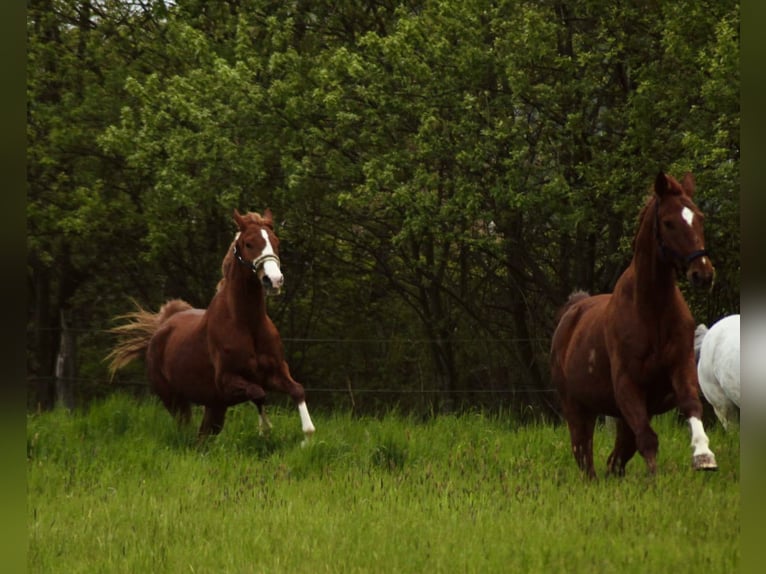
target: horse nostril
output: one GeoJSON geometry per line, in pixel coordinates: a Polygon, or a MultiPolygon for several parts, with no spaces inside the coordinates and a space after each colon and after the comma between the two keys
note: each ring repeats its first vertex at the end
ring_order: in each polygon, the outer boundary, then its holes
{"type": "Polygon", "coordinates": [[[262,279],[262,285],[265,287],[270,289],[272,286],[272,282],[269,276],[268,275],[264,275],[262,279]]]}
{"type": "Polygon", "coordinates": [[[694,287],[701,288],[708,287],[712,285],[713,279],[713,274],[697,271],[699,270],[694,270],[689,273],[688,278],[691,283],[694,287]]]}
{"type": "Polygon", "coordinates": [[[700,274],[697,271],[693,271],[692,274],[692,282],[696,284],[702,283],[701,282],[700,274]]]}

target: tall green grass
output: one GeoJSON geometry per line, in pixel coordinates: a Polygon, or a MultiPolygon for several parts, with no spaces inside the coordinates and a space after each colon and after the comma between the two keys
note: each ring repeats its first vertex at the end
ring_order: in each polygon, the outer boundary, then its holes
{"type": "MultiPolygon", "coordinates": [[[[734,572],[739,564],[739,434],[707,429],[721,469],[716,473],[697,473],[690,469],[689,431],[671,415],[655,420],[660,440],[659,472],[650,478],[640,456],[630,463],[624,479],[583,480],[570,454],[566,427],[542,425],[519,427],[505,417],[476,415],[440,416],[423,423],[394,413],[379,419],[354,417],[344,413],[314,416],[317,433],[305,448],[297,412],[281,409],[269,414],[275,426],[268,437],[259,437],[256,408],[243,405],[230,410],[224,433],[197,446],[194,428],[179,429],[159,404],[115,396],[79,415],[59,411],[27,418],[29,572],[554,572],[734,572]]],[[[595,448],[601,475],[613,440],[606,429],[598,427],[595,448]]]]}

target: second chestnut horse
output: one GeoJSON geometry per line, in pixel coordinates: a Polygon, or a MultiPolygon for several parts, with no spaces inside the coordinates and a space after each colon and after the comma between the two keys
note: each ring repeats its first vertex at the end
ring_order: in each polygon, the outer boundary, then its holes
{"type": "Polygon", "coordinates": [[[651,473],[655,473],[659,440],[650,423],[651,417],[677,407],[690,426],[694,469],[716,469],[715,459],[702,423],[702,412],[693,345],[695,322],[676,281],[677,273],[684,273],[693,286],[706,289],[713,283],[714,269],[704,245],[703,216],[692,199],[696,186],[692,174],[688,172],[682,182],[660,172],[655,179],[653,191],[640,213],[631,263],[618,280],[612,293],[592,296],[582,292],[573,293],[560,312],[551,347],[551,376],[558,393],[569,430],[573,455],[581,469],[591,478],[595,477],[593,458],[593,433],[598,414],[617,418],[615,446],[607,460],[607,472],[622,475],[628,462],[638,450],[651,473]]]}

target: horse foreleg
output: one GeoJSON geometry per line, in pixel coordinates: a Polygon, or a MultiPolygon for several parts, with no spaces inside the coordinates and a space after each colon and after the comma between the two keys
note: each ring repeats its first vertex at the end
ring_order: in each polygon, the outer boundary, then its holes
{"type": "Polygon", "coordinates": [[[309,414],[305,399],[305,392],[303,386],[292,378],[287,362],[283,360],[280,371],[271,382],[275,387],[288,393],[298,408],[303,432],[305,436],[303,443],[301,444],[305,446],[315,431],[315,428],[309,414]]]}
{"type": "Polygon", "coordinates": [[[226,400],[229,404],[234,404],[237,402],[244,402],[248,400],[255,404],[259,413],[259,434],[264,435],[264,427],[268,433],[272,426],[266,415],[264,406],[266,394],[264,390],[261,386],[246,379],[240,375],[232,373],[222,373],[218,379],[219,381],[218,386],[221,390],[226,400]]]}
{"type": "Polygon", "coordinates": [[[259,435],[269,434],[272,428],[272,424],[268,418],[265,411],[265,398],[261,398],[253,401],[257,408],[259,413],[259,435]]]}
{"type": "Polygon", "coordinates": [[[303,443],[303,445],[307,444],[310,438],[313,434],[315,432],[315,428],[309,414],[305,400],[302,400],[298,405],[299,414],[301,419],[302,427],[305,437],[303,443]]]}
{"type": "Polygon", "coordinates": [[[687,420],[690,426],[691,438],[691,445],[693,449],[692,465],[695,470],[717,470],[717,465],[714,454],[709,447],[709,439],[705,432],[701,419],[702,415],[702,404],[697,390],[699,386],[697,376],[697,371],[692,355],[684,368],[675,373],[673,379],[673,386],[677,397],[678,409],[687,420]]]}
{"type": "Polygon", "coordinates": [[[703,422],[698,418],[693,416],[688,419],[690,427],[691,435],[691,445],[693,448],[693,455],[692,462],[694,470],[717,470],[717,465],[714,454],[709,447],[709,440],[704,430],[703,422]]]}
{"type": "Polygon", "coordinates": [[[650,474],[656,473],[656,459],[659,443],[657,435],[651,426],[644,393],[625,375],[615,377],[615,398],[623,418],[623,423],[628,426],[635,438],[635,447],[644,459],[650,474]]]}
{"type": "Polygon", "coordinates": [[[607,461],[607,474],[613,474],[617,476],[624,476],[626,465],[634,455],[637,449],[636,441],[634,433],[623,419],[614,419],[616,426],[616,436],[614,448],[607,461]]]}
{"type": "Polygon", "coordinates": [[[217,407],[205,406],[203,418],[198,433],[198,441],[201,441],[208,436],[219,434],[223,428],[227,409],[224,405],[223,407],[215,406],[217,407]]]}

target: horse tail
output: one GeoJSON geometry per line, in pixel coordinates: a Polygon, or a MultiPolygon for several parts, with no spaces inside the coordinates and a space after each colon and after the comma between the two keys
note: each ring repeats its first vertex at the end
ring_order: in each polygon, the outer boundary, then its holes
{"type": "Polygon", "coordinates": [[[568,298],[565,304],[559,308],[556,314],[555,319],[556,324],[558,324],[563,316],[567,311],[571,307],[578,302],[591,296],[588,292],[582,290],[578,290],[571,293],[568,298]]]}
{"type": "Polygon", "coordinates": [[[128,321],[108,331],[118,336],[118,341],[114,348],[105,359],[109,362],[110,381],[117,371],[137,358],[143,358],[148,347],[150,340],[162,324],[173,315],[192,308],[191,304],[179,299],[174,299],[166,302],[157,313],[153,313],[143,308],[135,301],[136,311],[115,317],[119,320],[128,321]]]}

